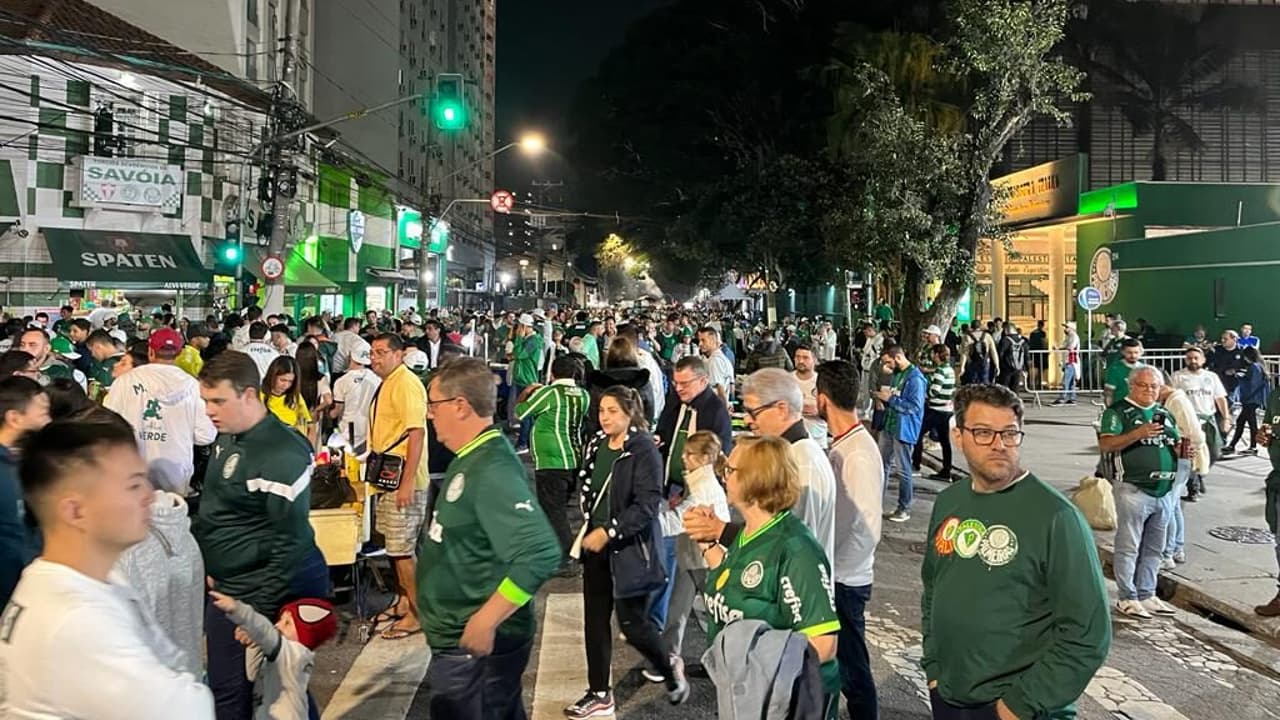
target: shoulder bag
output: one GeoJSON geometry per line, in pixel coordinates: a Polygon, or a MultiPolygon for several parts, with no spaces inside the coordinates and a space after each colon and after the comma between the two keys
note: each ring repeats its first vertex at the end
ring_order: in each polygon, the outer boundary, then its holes
{"type": "MultiPolygon", "coordinates": [[[[385,492],[393,492],[399,489],[404,473],[405,457],[391,453],[408,439],[409,433],[405,432],[390,446],[380,452],[376,452],[371,449],[366,460],[365,481],[376,489],[385,492]]],[[[370,435],[371,437],[377,410],[377,406],[382,386],[376,391],[371,404],[370,419],[370,435]]]]}

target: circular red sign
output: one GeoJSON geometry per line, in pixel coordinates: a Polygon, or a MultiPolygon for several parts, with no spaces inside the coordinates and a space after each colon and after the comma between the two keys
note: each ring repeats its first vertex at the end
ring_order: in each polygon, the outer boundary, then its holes
{"type": "Polygon", "coordinates": [[[285,266],[283,261],[277,256],[272,255],[267,257],[262,261],[261,268],[264,277],[269,280],[275,280],[280,278],[284,273],[285,266]]]}
{"type": "Polygon", "coordinates": [[[507,214],[511,212],[514,207],[515,199],[511,192],[504,190],[497,190],[491,195],[490,204],[492,209],[496,212],[507,214]]]}

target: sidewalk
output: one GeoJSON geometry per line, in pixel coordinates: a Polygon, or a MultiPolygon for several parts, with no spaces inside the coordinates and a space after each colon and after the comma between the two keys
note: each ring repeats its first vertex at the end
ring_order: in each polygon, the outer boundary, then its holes
{"type": "MultiPolygon", "coordinates": [[[[1263,540],[1268,536],[1264,515],[1264,479],[1271,466],[1264,452],[1258,456],[1230,456],[1214,466],[1206,479],[1207,494],[1195,503],[1182,503],[1186,522],[1186,553],[1188,562],[1171,571],[1161,572],[1161,591],[1172,590],[1172,599],[1181,605],[1212,613],[1272,641],[1280,641],[1280,620],[1257,617],[1252,607],[1268,602],[1276,593],[1276,554],[1272,542],[1253,544],[1224,540],[1209,533],[1229,529],[1222,534],[1252,534],[1263,540]]],[[[1081,478],[1091,475],[1099,455],[1093,423],[1102,409],[1085,401],[1078,406],[1037,408],[1029,404],[1025,423],[1026,437],[1021,454],[1023,466],[1065,493],[1075,489],[1081,478]]],[[[1114,531],[1098,532],[1094,532],[1104,566],[1110,566],[1113,551],[1114,531]]],[[[956,467],[966,470],[963,455],[955,453],[956,467]]]]}

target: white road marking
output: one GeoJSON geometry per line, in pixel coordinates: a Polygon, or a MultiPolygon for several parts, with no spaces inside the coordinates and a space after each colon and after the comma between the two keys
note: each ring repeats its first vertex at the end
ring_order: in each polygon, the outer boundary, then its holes
{"type": "Polygon", "coordinates": [[[540,625],[541,641],[537,661],[531,720],[563,720],[563,708],[576,701],[587,686],[583,632],[583,599],[581,593],[556,593],[547,595],[540,625]]]}
{"type": "Polygon", "coordinates": [[[375,635],[357,657],[323,712],[322,720],[382,720],[407,717],[412,703],[422,684],[430,657],[430,652],[421,634],[398,640],[387,640],[375,635]]]}

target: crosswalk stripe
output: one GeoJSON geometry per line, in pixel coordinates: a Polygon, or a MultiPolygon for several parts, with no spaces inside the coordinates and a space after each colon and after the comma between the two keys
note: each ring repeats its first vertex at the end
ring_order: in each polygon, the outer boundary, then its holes
{"type": "Polygon", "coordinates": [[[531,720],[555,720],[563,718],[563,708],[577,700],[586,685],[583,639],[583,599],[581,593],[557,593],[548,595],[545,601],[541,626],[541,644],[539,649],[531,720]]]}
{"type": "MultiPolygon", "coordinates": [[[[1186,716],[1167,704],[1140,683],[1119,670],[1108,666],[1102,666],[1087,686],[1085,694],[1094,700],[1106,710],[1120,717],[1155,718],[1162,720],[1187,720],[1186,716]]],[[[867,613],[866,618],[866,641],[880,650],[883,658],[897,674],[912,684],[918,697],[928,706],[929,694],[926,676],[920,667],[922,635],[919,631],[898,624],[888,618],[867,613]]]]}
{"type": "Polygon", "coordinates": [[[323,712],[322,720],[380,720],[405,718],[422,683],[430,657],[430,652],[421,635],[399,640],[387,640],[375,635],[365,647],[354,662],[323,712]]]}

